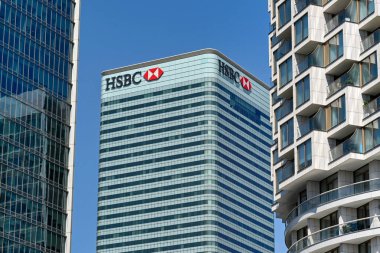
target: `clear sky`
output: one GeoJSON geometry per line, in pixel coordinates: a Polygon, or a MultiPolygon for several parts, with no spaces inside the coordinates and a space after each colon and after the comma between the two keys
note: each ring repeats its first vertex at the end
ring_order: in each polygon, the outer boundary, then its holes
{"type": "MultiPolygon", "coordinates": [[[[187,52],[204,48],[215,48],[228,56],[266,83],[270,83],[270,70],[268,66],[268,43],[269,19],[267,9],[267,0],[159,0],[82,0],[80,47],[79,82],[77,124],[75,183],[74,187],[74,212],[72,253],[94,253],[96,249],[96,232],[98,157],[100,113],[100,73],[104,70],[187,52]]],[[[275,225],[276,241],[276,253],[287,252],[283,242],[284,226],[277,220],[275,225]]]]}

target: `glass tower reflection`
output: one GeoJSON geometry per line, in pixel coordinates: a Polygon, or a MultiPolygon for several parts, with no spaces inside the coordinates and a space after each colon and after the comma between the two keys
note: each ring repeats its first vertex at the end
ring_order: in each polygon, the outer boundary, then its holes
{"type": "Polygon", "coordinates": [[[79,1],[69,0],[0,0],[0,173],[0,253],[11,253],[70,252],[71,226],[72,177],[74,125],[76,93],[77,44],[79,1]]]}

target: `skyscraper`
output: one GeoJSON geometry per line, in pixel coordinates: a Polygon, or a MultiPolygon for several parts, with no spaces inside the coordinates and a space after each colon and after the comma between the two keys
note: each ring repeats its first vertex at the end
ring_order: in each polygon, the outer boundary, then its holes
{"type": "Polygon", "coordinates": [[[120,68],[103,72],[102,82],[100,154],[97,248],[97,253],[114,252],[135,252],[269,252],[274,252],[273,238],[272,189],[270,175],[269,148],[271,144],[271,130],[269,122],[269,92],[267,86],[221,53],[211,49],[207,49],[185,54],[120,68]]]}
{"type": "Polygon", "coordinates": [[[286,223],[285,240],[290,252],[347,253],[380,253],[380,133],[379,129],[380,117],[379,45],[380,39],[380,0],[269,0],[269,7],[272,29],[269,35],[273,87],[271,91],[271,120],[275,144],[272,148],[272,169],[275,203],[272,210],[286,223]]]}
{"type": "Polygon", "coordinates": [[[0,252],[5,253],[65,253],[70,253],[74,148],[78,53],[79,11],[79,0],[59,0],[55,1],[41,0],[0,0],[0,7],[0,252]]]}

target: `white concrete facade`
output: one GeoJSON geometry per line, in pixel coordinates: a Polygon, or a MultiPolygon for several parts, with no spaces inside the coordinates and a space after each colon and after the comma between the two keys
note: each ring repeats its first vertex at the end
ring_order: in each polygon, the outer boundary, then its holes
{"type": "Polygon", "coordinates": [[[380,127],[380,81],[379,77],[380,7],[380,0],[268,0],[268,8],[272,27],[269,36],[269,65],[272,71],[271,107],[270,118],[273,130],[274,143],[271,149],[272,180],[274,187],[274,203],[271,209],[286,223],[285,240],[290,252],[335,252],[359,253],[379,252],[380,238],[380,127]]]}

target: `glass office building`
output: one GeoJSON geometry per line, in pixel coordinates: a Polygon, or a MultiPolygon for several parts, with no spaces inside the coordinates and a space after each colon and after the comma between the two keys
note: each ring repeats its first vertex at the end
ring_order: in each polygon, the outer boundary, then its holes
{"type": "Polygon", "coordinates": [[[274,252],[273,215],[271,211],[272,195],[270,168],[271,129],[269,119],[269,91],[267,86],[222,54],[212,48],[103,72],[102,85],[100,150],[97,249],[97,253],[188,252],[274,252]]]}
{"type": "Polygon", "coordinates": [[[0,0],[0,7],[0,253],[57,253],[70,252],[71,229],[72,192],[76,98],[79,10],[79,0],[0,0]]]}

